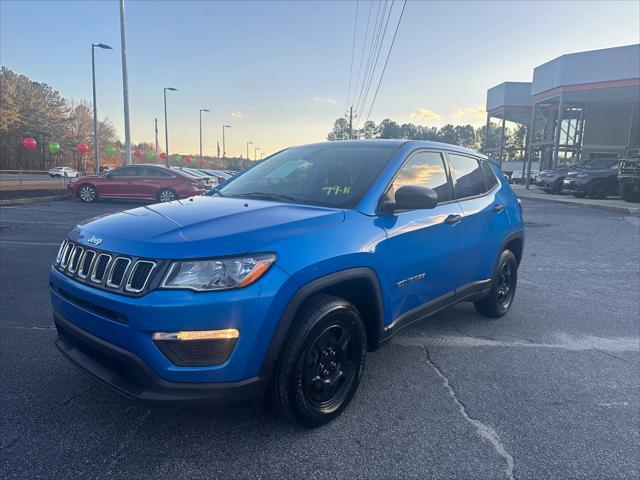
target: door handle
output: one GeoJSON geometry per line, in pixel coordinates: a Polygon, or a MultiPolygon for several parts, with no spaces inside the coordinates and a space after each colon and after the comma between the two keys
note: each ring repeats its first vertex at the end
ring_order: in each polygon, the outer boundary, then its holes
{"type": "Polygon", "coordinates": [[[460,215],[455,214],[451,214],[445,218],[444,223],[449,224],[451,225],[456,224],[462,220],[464,218],[460,215]]]}
{"type": "Polygon", "coordinates": [[[505,207],[504,204],[495,204],[493,207],[493,211],[495,212],[499,212],[503,210],[504,210],[505,207]]]}

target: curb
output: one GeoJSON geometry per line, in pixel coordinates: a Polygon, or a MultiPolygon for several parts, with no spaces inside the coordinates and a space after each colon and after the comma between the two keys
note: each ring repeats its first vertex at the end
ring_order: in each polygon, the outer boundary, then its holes
{"type": "Polygon", "coordinates": [[[64,200],[69,198],[66,194],[61,196],[38,197],[26,198],[12,199],[0,200],[0,206],[20,205],[29,204],[33,204],[44,203],[52,201],[59,201],[64,200]]]}
{"type": "Polygon", "coordinates": [[[554,197],[546,198],[542,196],[534,195],[521,195],[520,192],[515,192],[518,197],[523,200],[528,200],[552,203],[558,203],[575,206],[605,210],[634,215],[640,215],[640,207],[620,205],[607,205],[592,203],[577,202],[570,199],[565,199],[561,197],[554,197]]]}

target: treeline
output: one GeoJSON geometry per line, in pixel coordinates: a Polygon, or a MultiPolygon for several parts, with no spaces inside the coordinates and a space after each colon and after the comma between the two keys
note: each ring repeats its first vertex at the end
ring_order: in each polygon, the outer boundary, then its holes
{"type": "MultiPolygon", "coordinates": [[[[93,140],[93,108],[91,103],[63,98],[60,93],[47,84],[34,81],[5,67],[0,68],[0,170],[47,170],[55,166],[69,166],[83,172],[93,171],[95,163],[93,140]],[[35,138],[37,145],[32,152],[23,147],[23,140],[27,137],[35,138]],[[76,151],[77,144],[85,143],[90,147],[87,153],[81,154],[76,151]],[[58,144],[60,148],[49,148],[50,144],[58,144]]],[[[124,165],[124,145],[117,137],[115,129],[109,118],[98,120],[98,132],[101,164],[124,165]]],[[[204,157],[202,164],[195,156],[183,155],[172,156],[171,163],[197,167],[242,169],[249,161],[239,158],[224,158],[204,157]]],[[[162,162],[152,143],[132,144],[132,152],[138,150],[138,155],[132,158],[133,163],[162,162]]]]}
{"type": "MultiPolygon", "coordinates": [[[[386,119],[376,125],[373,121],[368,121],[360,128],[353,130],[352,138],[365,139],[377,138],[388,139],[406,139],[435,141],[453,144],[477,150],[481,150],[484,144],[486,126],[474,127],[470,124],[464,125],[457,125],[447,124],[441,127],[429,127],[408,123],[400,124],[390,119],[386,119]]],[[[523,158],[524,153],[526,127],[521,126],[514,128],[505,128],[504,160],[511,160],[523,158]]],[[[334,123],[333,128],[327,135],[327,140],[344,140],[349,138],[349,124],[345,118],[338,118],[334,123]]],[[[499,148],[501,139],[501,131],[499,125],[491,123],[489,129],[489,140],[485,150],[494,151],[499,148]]]]}
{"type": "MultiPolygon", "coordinates": [[[[0,163],[0,169],[12,169],[45,170],[55,165],[68,165],[80,170],[86,170],[94,161],[93,149],[83,155],[75,151],[76,145],[83,143],[93,146],[93,118],[92,105],[86,102],[78,102],[61,97],[60,93],[45,83],[36,82],[23,75],[18,74],[3,66],[0,71],[0,163]],[[22,142],[25,137],[32,137],[37,141],[36,151],[28,151],[22,147],[22,142]],[[50,143],[60,144],[60,151],[52,154],[48,148],[50,143]]],[[[108,119],[98,121],[98,134],[103,147],[117,143],[115,128],[108,119]]]]}

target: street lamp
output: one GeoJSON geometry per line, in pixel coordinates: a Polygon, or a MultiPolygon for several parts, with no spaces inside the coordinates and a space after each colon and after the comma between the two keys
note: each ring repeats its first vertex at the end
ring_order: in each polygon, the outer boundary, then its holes
{"type": "Polygon", "coordinates": [[[164,87],[163,91],[164,97],[164,106],[165,128],[165,142],[166,164],[167,168],[170,162],[169,149],[168,134],[167,113],[166,98],[166,94],[167,90],[172,91],[177,91],[177,89],[172,87],[164,87]]]}
{"type": "Polygon", "coordinates": [[[202,159],[202,112],[210,112],[210,110],[208,109],[201,109],[199,110],[200,124],[200,159],[202,159]]]}
{"type": "Polygon", "coordinates": [[[93,93],[93,112],[94,142],[95,161],[96,169],[96,174],[98,174],[100,165],[99,162],[98,134],[97,129],[97,114],[96,91],[95,64],[95,47],[103,49],[113,49],[110,46],[102,43],[97,44],[92,44],[92,71],[93,93]]]}
{"type": "Polygon", "coordinates": [[[247,157],[246,155],[247,161],[251,160],[249,158],[249,145],[254,143],[250,141],[247,141],[246,144],[246,151],[247,157]]]}
{"type": "Polygon", "coordinates": [[[232,128],[228,125],[223,125],[222,130],[223,128],[223,158],[227,157],[226,156],[226,152],[225,135],[225,129],[228,128],[232,128]]]}
{"type": "Polygon", "coordinates": [[[254,150],[254,161],[258,160],[257,159],[257,151],[260,150],[260,147],[255,147],[254,150]]]}

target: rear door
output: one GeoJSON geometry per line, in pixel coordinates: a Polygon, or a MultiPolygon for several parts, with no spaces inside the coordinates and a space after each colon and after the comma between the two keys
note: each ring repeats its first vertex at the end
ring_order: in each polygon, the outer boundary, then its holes
{"type": "Polygon", "coordinates": [[[477,289],[483,289],[491,278],[494,266],[503,241],[510,224],[506,206],[500,198],[499,189],[500,183],[487,160],[461,154],[447,152],[448,161],[454,187],[454,194],[464,214],[464,219],[460,223],[459,232],[463,241],[463,249],[460,259],[462,263],[458,273],[459,279],[458,294],[463,296],[477,289]]]}
{"type": "Polygon", "coordinates": [[[399,171],[389,188],[387,196],[395,199],[395,191],[403,185],[419,185],[435,190],[439,198],[439,204],[433,209],[399,211],[380,217],[387,235],[385,245],[389,266],[388,270],[392,317],[396,321],[412,320],[413,315],[421,316],[429,306],[452,298],[456,287],[457,260],[462,244],[462,238],[459,232],[458,222],[462,217],[461,207],[453,198],[451,184],[442,151],[421,150],[411,154],[399,171]]]}

